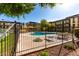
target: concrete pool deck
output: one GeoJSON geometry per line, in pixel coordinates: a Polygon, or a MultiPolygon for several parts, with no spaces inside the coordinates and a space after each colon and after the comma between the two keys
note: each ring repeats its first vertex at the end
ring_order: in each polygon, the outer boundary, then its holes
{"type": "MultiPolygon", "coordinates": [[[[17,56],[25,54],[36,51],[40,50],[45,48],[45,42],[44,38],[46,37],[42,36],[37,36],[29,35],[32,33],[20,33],[18,40],[16,51],[16,54],[17,56]],[[42,39],[44,41],[40,42],[34,42],[32,41],[36,38],[38,38],[38,37],[42,39]]],[[[48,48],[49,47],[50,47],[61,44],[62,42],[62,40],[60,40],[55,37],[53,38],[49,38],[54,41],[50,42],[46,42],[48,48]]],[[[71,41],[72,41],[71,37],[69,40],[64,40],[63,44],[64,43],[71,41]]],[[[75,39],[76,39],[76,38],[75,37],[75,39]]]]}

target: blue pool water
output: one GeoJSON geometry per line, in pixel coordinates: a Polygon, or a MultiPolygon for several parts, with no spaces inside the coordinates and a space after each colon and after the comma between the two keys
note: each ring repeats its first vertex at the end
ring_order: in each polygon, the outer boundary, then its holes
{"type": "MultiPolygon", "coordinates": [[[[45,35],[45,32],[35,32],[30,35],[37,36],[41,36],[45,35]]],[[[56,32],[46,32],[46,35],[56,34],[56,32]]]]}

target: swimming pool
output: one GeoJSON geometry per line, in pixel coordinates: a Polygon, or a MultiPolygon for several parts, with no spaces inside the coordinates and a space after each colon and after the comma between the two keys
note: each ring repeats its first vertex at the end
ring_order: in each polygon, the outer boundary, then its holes
{"type": "MultiPolygon", "coordinates": [[[[37,36],[44,36],[45,34],[45,32],[34,32],[30,35],[37,36]]],[[[55,32],[46,32],[46,35],[55,35],[57,33],[55,32]]]]}

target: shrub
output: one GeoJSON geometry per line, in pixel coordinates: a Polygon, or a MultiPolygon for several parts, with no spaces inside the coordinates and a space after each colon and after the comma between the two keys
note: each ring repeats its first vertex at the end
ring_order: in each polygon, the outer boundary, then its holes
{"type": "Polygon", "coordinates": [[[68,45],[70,44],[66,44],[65,46],[64,44],[64,48],[68,49],[69,50],[74,50],[75,49],[73,44],[68,45]]]}
{"type": "Polygon", "coordinates": [[[5,32],[5,29],[1,29],[0,27],[0,32],[5,32]]]}
{"type": "Polygon", "coordinates": [[[40,54],[40,56],[49,56],[48,51],[42,51],[40,54]]]}
{"type": "Polygon", "coordinates": [[[75,29],[75,35],[78,39],[79,37],[79,29],[75,29]]]}
{"type": "Polygon", "coordinates": [[[32,41],[36,42],[42,42],[42,39],[38,38],[37,38],[32,41]]]}

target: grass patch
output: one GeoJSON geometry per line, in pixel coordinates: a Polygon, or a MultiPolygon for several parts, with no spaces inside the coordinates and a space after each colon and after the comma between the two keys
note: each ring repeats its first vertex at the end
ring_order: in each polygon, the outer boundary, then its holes
{"type": "Polygon", "coordinates": [[[0,32],[2,33],[6,31],[6,29],[1,29],[0,27],[0,32]]]}
{"type": "Polygon", "coordinates": [[[65,47],[64,48],[68,50],[75,50],[74,45],[72,44],[67,44],[63,46],[65,47]]]}
{"type": "Polygon", "coordinates": [[[38,55],[41,56],[49,56],[49,55],[48,51],[43,51],[38,55]]]}

